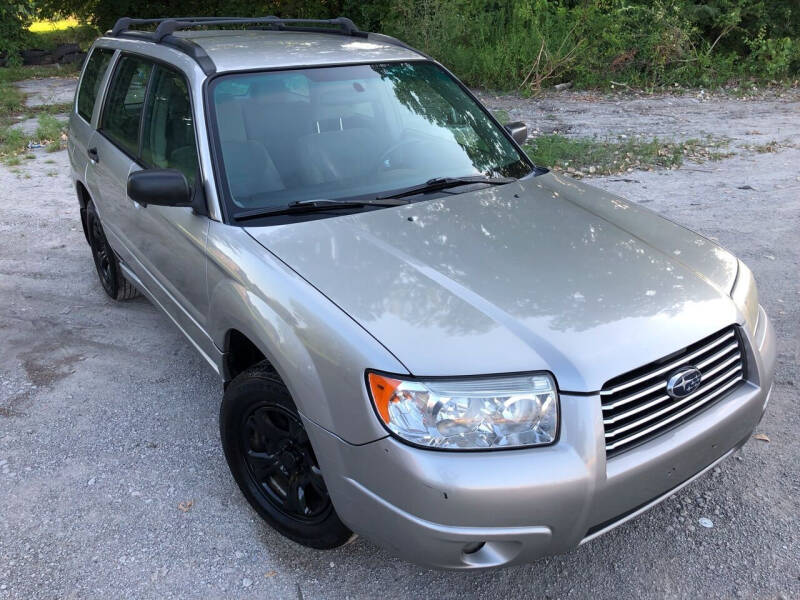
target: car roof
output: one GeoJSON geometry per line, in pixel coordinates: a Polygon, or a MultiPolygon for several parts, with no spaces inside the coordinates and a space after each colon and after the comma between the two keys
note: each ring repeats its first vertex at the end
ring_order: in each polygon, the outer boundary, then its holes
{"type": "Polygon", "coordinates": [[[424,55],[400,44],[371,37],[355,37],[326,33],[256,30],[188,30],[175,32],[175,37],[186,39],[199,46],[213,62],[218,72],[301,66],[318,66],[374,62],[388,62],[423,59],[424,55]]]}

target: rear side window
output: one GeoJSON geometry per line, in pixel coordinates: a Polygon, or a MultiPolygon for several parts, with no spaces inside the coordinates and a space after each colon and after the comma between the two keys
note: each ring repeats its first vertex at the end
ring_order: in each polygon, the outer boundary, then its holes
{"type": "Polygon", "coordinates": [[[134,157],[138,155],[139,124],[143,110],[148,81],[153,65],[149,61],[133,56],[123,56],[117,66],[106,99],[100,128],[105,135],[124,150],[134,157]]]}
{"type": "Polygon", "coordinates": [[[176,71],[157,65],[153,74],[144,115],[142,147],[142,160],[148,167],[171,168],[181,170],[190,182],[194,181],[198,168],[198,163],[190,98],[185,78],[176,71]]]}
{"type": "Polygon", "coordinates": [[[99,48],[95,48],[87,62],[81,82],[78,94],[77,108],[78,114],[87,121],[91,120],[92,114],[101,83],[109,63],[113,55],[113,50],[99,48]]]}

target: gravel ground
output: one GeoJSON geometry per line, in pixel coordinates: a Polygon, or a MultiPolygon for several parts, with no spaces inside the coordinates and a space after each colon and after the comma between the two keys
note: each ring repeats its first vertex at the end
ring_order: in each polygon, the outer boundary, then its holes
{"type": "MultiPolygon", "coordinates": [[[[559,598],[800,598],[800,454],[798,405],[800,324],[800,149],[784,148],[775,153],[760,154],[742,150],[728,160],[669,171],[634,172],[621,177],[594,178],[592,182],[640,202],[721,242],[748,262],[760,283],[762,302],[774,321],[779,339],[777,380],[772,402],[758,431],[771,441],[752,440],[743,451],[647,514],[566,555],[500,571],[460,573],[431,571],[398,560],[363,539],[331,552],[312,551],[289,542],[260,522],[241,496],[227,470],[218,439],[217,417],[222,385],[173,325],[144,299],[114,304],[101,291],[79,223],[65,153],[43,154],[14,170],[0,165],[0,327],[4,342],[0,351],[0,599],[69,598],[393,598],[536,597],[559,598]],[[699,525],[701,517],[712,520],[712,529],[699,525]]],[[[747,131],[800,144],[800,105],[795,97],[749,101],[668,97],[592,100],[576,94],[533,100],[487,97],[493,108],[513,108],[512,116],[569,126],[572,134],[673,131],[677,122],[690,135],[721,129],[738,144],[751,144],[747,131]]]]}

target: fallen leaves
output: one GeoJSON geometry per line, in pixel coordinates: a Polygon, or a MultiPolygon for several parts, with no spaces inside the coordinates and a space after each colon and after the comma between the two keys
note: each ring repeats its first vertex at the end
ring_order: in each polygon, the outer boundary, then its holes
{"type": "Polygon", "coordinates": [[[193,505],[193,500],[189,500],[183,501],[178,504],[178,509],[184,513],[188,513],[191,509],[193,505]]]}
{"type": "Polygon", "coordinates": [[[752,436],[754,437],[752,438],[769,443],[770,439],[766,434],[762,433],[758,433],[752,436]]]}

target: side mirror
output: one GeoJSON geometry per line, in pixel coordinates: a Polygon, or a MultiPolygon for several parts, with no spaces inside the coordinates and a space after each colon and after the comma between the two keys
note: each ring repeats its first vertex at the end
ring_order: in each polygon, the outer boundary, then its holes
{"type": "Polygon", "coordinates": [[[127,183],[127,194],[131,199],[144,206],[151,204],[161,206],[169,206],[176,207],[192,205],[192,198],[191,189],[187,180],[183,173],[175,169],[146,169],[133,172],[129,175],[127,183]]]}
{"type": "Polygon", "coordinates": [[[523,122],[509,122],[504,125],[505,129],[510,133],[512,137],[519,145],[523,145],[527,139],[527,125],[523,122]]]}

